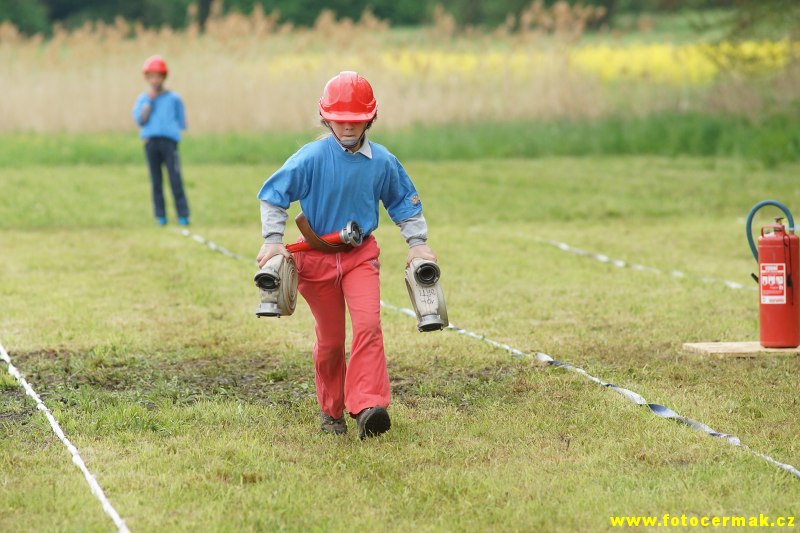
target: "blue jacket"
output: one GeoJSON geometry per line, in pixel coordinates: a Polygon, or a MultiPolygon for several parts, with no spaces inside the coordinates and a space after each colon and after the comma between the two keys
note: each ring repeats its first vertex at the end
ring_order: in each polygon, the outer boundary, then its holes
{"type": "Polygon", "coordinates": [[[166,91],[159,94],[154,100],[150,100],[148,93],[142,93],[137,99],[132,111],[133,118],[140,127],[140,138],[164,137],[169,138],[179,143],[181,137],[180,131],[186,129],[184,105],[179,95],[171,91],[166,91]],[[141,124],[142,109],[148,102],[153,108],[146,124],[141,124]]]}
{"type": "Polygon", "coordinates": [[[263,185],[258,194],[258,198],[276,206],[287,209],[291,203],[298,200],[312,228],[319,236],[340,230],[351,220],[355,220],[367,235],[378,226],[379,214],[379,202],[383,204],[392,220],[397,223],[422,213],[422,207],[418,194],[408,175],[396,157],[380,144],[370,142],[372,157],[343,150],[332,135],[305,145],[285,162],[263,185]]]}

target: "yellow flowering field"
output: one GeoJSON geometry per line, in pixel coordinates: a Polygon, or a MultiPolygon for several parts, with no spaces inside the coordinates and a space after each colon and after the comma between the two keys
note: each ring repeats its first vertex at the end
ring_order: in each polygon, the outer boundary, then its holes
{"type": "Polygon", "coordinates": [[[713,45],[709,44],[673,45],[668,43],[658,44],[646,44],[617,47],[609,45],[597,45],[577,47],[569,53],[572,64],[598,76],[604,81],[633,80],[646,80],[662,83],[699,85],[711,83],[722,73],[732,70],[743,70],[748,74],[772,74],[785,69],[791,59],[800,57],[800,44],[783,40],[779,41],[750,41],[734,44],[727,42],[713,45]]]}

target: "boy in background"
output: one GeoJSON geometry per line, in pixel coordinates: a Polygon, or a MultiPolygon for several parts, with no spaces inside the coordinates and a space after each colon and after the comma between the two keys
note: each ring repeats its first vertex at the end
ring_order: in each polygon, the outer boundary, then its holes
{"type": "Polygon", "coordinates": [[[144,78],[151,89],[138,97],[133,108],[133,118],[140,127],[140,136],[143,140],[151,179],[154,214],[159,225],[167,225],[163,190],[162,164],[166,166],[180,225],[189,225],[190,212],[183,185],[180,168],[178,145],[181,136],[180,131],[186,129],[184,105],[179,95],[165,88],[164,83],[168,73],[167,63],[160,56],[154,55],[146,60],[143,67],[144,78]]]}

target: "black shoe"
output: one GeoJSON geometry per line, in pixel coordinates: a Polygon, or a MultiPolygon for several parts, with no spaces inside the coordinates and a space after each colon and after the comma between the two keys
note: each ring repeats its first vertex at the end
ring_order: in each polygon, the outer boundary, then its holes
{"type": "Polygon", "coordinates": [[[385,408],[378,406],[362,410],[357,417],[357,421],[359,432],[359,438],[363,440],[368,437],[372,437],[377,436],[389,430],[391,426],[389,414],[385,408]]]}
{"type": "Polygon", "coordinates": [[[346,423],[343,415],[338,418],[335,418],[321,411],[320,412],[321,431],[337,435],[344,435],[347,430],[346,423]]]}

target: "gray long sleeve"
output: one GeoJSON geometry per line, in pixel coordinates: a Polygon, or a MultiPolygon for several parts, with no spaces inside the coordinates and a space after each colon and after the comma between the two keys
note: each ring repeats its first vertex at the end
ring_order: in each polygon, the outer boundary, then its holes
{"type": "MultiPolygon", "coordinates": [[[[261,209],[262,233],[266,243],[282,243],[286,224],[288,217],[287,210],[262,200],[260,202],[261,209]]],[[[421,212],[420,214],[397,223],[402,235],[410,247],[421,245],[426,243],[428,230],[424,216],[421,212]]]]}
{"type": "Polygon", "coordinates": [[[262,235],[267,243],[271,244],[276,243],[282,243],[288,216],[286,209],[274,205],[260,199],[260,206],[262,225],[262,235]]]}
{"type": "Polygon", "coordinates": [[[409,248],[421,245],[426,244],[428,229],[424,216],[421,212],[420,214],[396,223],[399,228],[402,235],[408,244],[409,248]]]}

